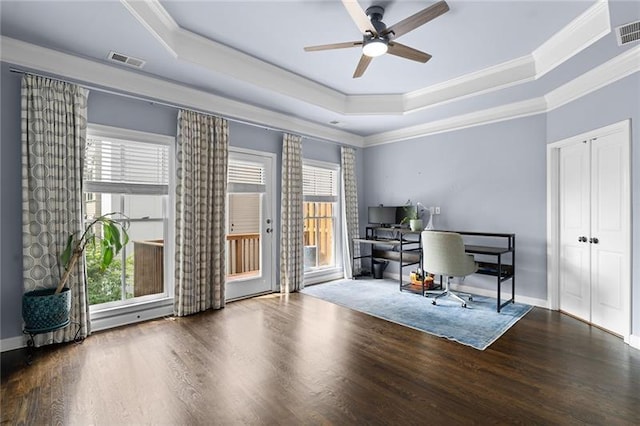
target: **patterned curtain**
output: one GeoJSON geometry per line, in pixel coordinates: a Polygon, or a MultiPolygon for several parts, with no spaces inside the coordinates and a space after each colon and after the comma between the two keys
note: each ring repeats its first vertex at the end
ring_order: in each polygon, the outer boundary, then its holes
{"type": "Polygon", "coordinates": [[[352,269],[352,258],[360,256],[360,249],[359,244],[352,244],[352,239],[359,236],[359,228],[358,209],[355,149],[342,146],[341,151],[342,189],[343,203],[343,234],[346,239],[344,246],[346,253],[345,259],[347,260],[344,270],[345,272],[345,278],[352,278],[354,274],[360,274],[360,260],[356,259],[352,269]]]}
{"type": "Polygon", "coordinates": [[[282,164],[281,203],[280,267],[280,287],[281,293],[288,293],[300,290],[304,287],[303,282],[303,193],[302,170],[302,148],[301,137],[284,133],[283,141],[282,164]]]}
{"type": "Polygon", "coordinates": [[[176,192],[176,275],[174,311],[177,316],[184,316],[212,308],[217,309],[225,305],[225,237],[225,226],[228,158],[228,124],[225,119],[181,109],[178,115],[177,148],[176,169],[177,173],[176,192]]]}
{"type": "MultiPolygon", "coordinates": [[[[83,163],[86,140],[88,90],[72,84],[31,75],[24,75],[22,81],[21,98],[22,158],[22,179],[23,267],[24,290],[29,291],[56,287],[64,271],[59,261],[69,235],[83,231],[82,196],[83,163]]],[[[76,264],[68,285],[71,290],[71,325],[54,332],[39,335],[34,339],[36,345],[73,341],[79,324],[79,337],[85,337],[90,334],[89,311],[84,260],[80,259],[76,264]]]]}

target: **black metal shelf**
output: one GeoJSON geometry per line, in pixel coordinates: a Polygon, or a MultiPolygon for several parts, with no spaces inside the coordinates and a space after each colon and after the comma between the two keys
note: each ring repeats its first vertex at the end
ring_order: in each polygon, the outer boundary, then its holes
{"type": "Polygon", "coordinates": [[[366,231],[365,238],[353,238],[352,244],[370,245],[370,254],[354,257],[352,261],[352,271],[355,267],[355,261],[361,259],[369,259],[372,272],[374,260],[379,260],[397,262],[399,269],[398,277],[400,290],[408,290],[408,285],[403,284],[403,269],[407,267],[421,264],[422,257],[421,236],[421,231],[412,231],[407,228],[390,228],[367,226],[366,231]]]}

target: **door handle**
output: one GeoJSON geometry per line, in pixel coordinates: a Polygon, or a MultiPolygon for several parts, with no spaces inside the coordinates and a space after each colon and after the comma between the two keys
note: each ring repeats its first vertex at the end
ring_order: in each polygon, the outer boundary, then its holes
{"type": "Polygon", "coordinates": [[[585,236],[582,236],[578,237],[578,242],[587,242],[587,237],[585,236]]]}
{"type": "Polygon", "coordinates": [[[597,244],[599,243],[599,239],[596,237],[594,237],[589,239],[589,242],[593,244],[597,244]]]}
{"type": "Polygon", "coordinates": [[[267,233],[271,233],[272,232],[272,228],[267,228],[266,231],[267,233]]]}

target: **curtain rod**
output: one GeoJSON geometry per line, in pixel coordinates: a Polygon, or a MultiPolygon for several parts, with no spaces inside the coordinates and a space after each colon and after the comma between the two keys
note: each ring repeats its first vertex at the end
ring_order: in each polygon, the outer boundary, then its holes
{"type": "MultiPolygon", "coordinates": [[[[172,108],[178,108],[192,111],[209,115],[213,114],[208,111],[185,107],[186,106],[161,101],[151,98],[113,90],[74,81],[29,71],[22,70],[10,66],[9,71],[14,73],[25,74],[30,74],[35,76],[47,78],[66,83],[74,84],[87,89],[95,91],[147,102],[172,108]]],[[[234,122],[277,132],[284,132],[289,133],[289,131],[287,130],[275,128],[259,124],[221,116],[224,119],[234,122]]],[[[332,143],[337,143],[332,141],[328,141],[332,143]]]]}

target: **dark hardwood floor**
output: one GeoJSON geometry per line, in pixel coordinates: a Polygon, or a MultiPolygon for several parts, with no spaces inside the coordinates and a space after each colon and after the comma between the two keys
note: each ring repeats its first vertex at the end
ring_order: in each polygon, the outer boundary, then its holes
{"type": "Polygon", "coordinates": [[[462,424],[475,423],[574,424],[638,424],[640,420],[640,352],[624,344],[621,339],[559,313],[535,308],[484,352],[362,314],[309,296],[295,294],[288,296],[272,295],[228,304],[225,309],[177,319],[164,319],[97,333],[83,343],[59,345],[37,350],[33,365],[25,367],[23,351],[8,352],[2,355],[2,423],[51,424],[221,424],[225,425],[248,424],[462,424]]]}

